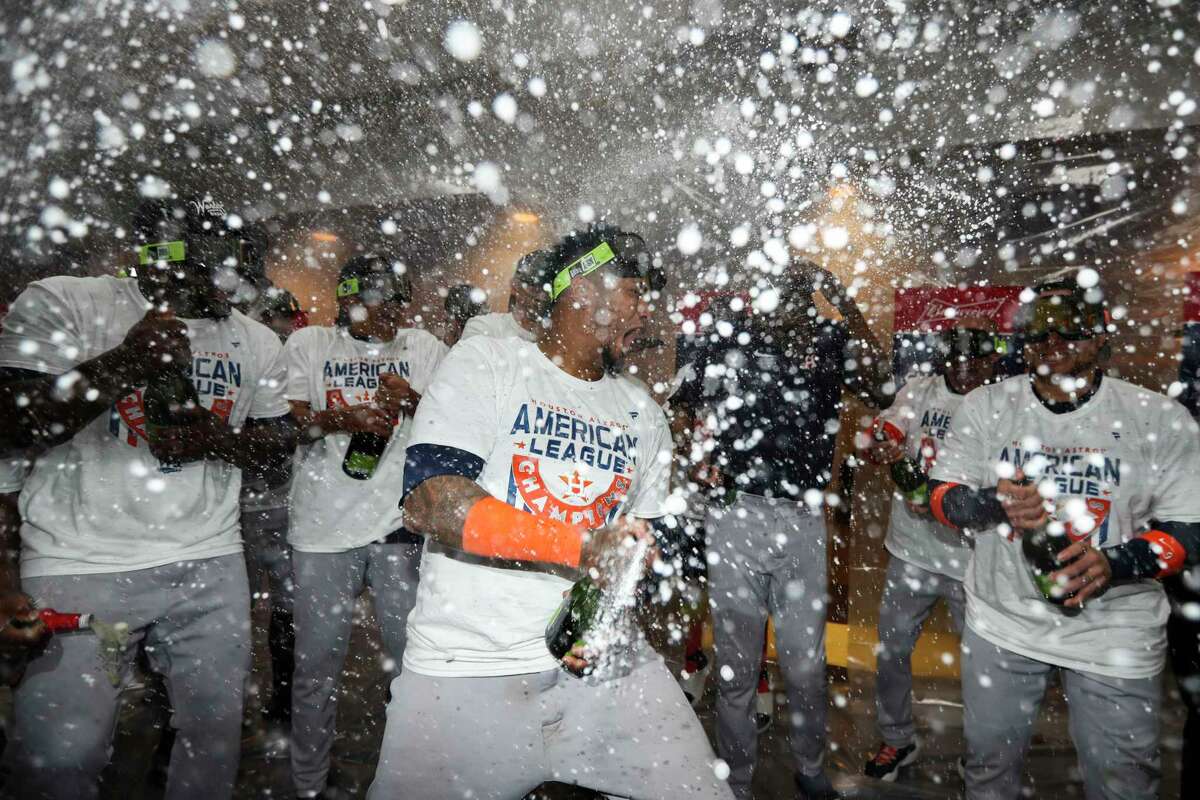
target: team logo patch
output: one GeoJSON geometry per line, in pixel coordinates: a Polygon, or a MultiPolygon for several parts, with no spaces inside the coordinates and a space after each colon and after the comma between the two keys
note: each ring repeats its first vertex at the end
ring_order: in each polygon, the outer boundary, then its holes
{"type": "Polygon", "coordinates": [[[539,459],[518,453],[512,460],[512,475],[521,498],[525,505],[539,516],[591,528],[602,527],[608,515],[624,500],[632,481],[624,475],[615,475],[606,487],[584,477],[577,468],[560,463],[548,481],[542,474],[539,459]]]}

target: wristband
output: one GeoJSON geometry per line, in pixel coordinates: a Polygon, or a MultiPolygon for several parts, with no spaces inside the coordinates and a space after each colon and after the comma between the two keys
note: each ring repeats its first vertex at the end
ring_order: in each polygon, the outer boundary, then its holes
{"type": "Polygon", "coordinates": [[[994,526],[1006,521],[1007,517],[994,489],[973,490],[966,485],[950,482],[936,482],[930,497],[930,512],[938,522],[949,527],[979,530],[994,526]]]}
{"type": "Polygon", "coordinates": [[[493,497],[487,497],[476,502],[468,512],[463,528],[463,551],[477,555],[508,560],[552,563],[578,568],[581,555],[583,529],[560,521],[541,518],[515,508],[493,497]]]}
{"type": "Polygon", "coordinates": [[[1187,554],[1184,546],[1180,541],[1170,534],[1159,530],[1150,530],[1137,537],[1148,542],[1152,553],[1156,558],[1156,566],[1160,567],[1154,578],[1162,578],[1177,574],[1185,568],[1187,554]]]}

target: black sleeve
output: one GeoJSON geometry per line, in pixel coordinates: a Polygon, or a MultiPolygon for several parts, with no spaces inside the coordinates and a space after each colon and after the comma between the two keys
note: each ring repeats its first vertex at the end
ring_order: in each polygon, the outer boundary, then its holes
{"type": "MultiPolygon", "coordinates": [[[[1163,570],[1165,565],[1152,542],[1145,538],[1140,537],[1103,551],[1112,568],[1113,580],[1133,580],[1157,577],[1163,570]]],[[[1200,563],[1200,523],[1163,522],[1153,521],[1153,529],[1168,534],[1182,546],[1186,554],[1183,568],[1188,568],[1200,563]]]]}
{"type": "Polygon", "coordinates": [[[960,529],[982,530],[1007,522],[1007,516],[994,488],[974,490],[964,485],[931,480],[930,485],[931,496],[936,497],[940,494],[940,502],[934,502],[933,514],[940,520],[960,529]]]}
{"type": "Polygon", "coordinates": [[[481,473],[485,462],[483,458],[462,449],[443,445],[429,444],[416,444],[407,448],[403,481],[403,493],[400,502],[402,506],[405,498],[422,483],[430,478],[445,475],[454,475],[476,480],[481,473]]]}

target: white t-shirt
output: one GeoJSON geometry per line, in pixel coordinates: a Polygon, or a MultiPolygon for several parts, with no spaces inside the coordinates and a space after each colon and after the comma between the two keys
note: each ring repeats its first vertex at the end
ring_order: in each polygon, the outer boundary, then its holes
{"type": "MultiPolygon", "coordinates": [[[[344,474],[342,463],[352,437],[350,433],[336,433],[323,437],[307,447],[294,477],[291,498],[292,509],[288,540],[297,551],[339,553],[381,539],[402,527],[402,513],[399,507],[403,483],[404,451],[412,419],[404,416],[398,423],[372,478],[359,481],[344,474]]],[[[314,411],[372,403],[379,384],[379,375],[393,373],[407,380],[414,391],[423,394],[448,348],[428,332],[415,329],[401,329],[392,341],[384,343],[359,341],[340,328],[308,327],[293,333],[285,345],[288,374],[287,400],[309,403],[314,411]]]]}
{"type": "MultiPolygon", "coordinates": [[[[957,482],[976,488],[996,486],[998,464],[1018,466],[1031,478],[1051,482],[1057,489],[1054,517],[1067,524],[1072,539],[1090,537],[1093,546],[1110,547],[1128,541],[1147,529],[1150,520],[1200,522],[1200,436],[1196,425],[1179,403],[1115,378],[1104,377],[1096,393],[1082,407],[1062,415],[1051,412],[1035,397],[1028,377],[1023,375],[968,393],[959,408],[931,476],[939,480],[957,482]]],[[[997,645],[1045,663],[1122,678],[1143,678],[1159,674],[1163,665],[1168,602],[1160,584],[1153,579],[1118,584],[1088,601],[1080,614],[1072,616],[1041,598],[1022,555],[1020,541],[992,530],[976,537],[975,551],[965,579],[968,624],[977,634],[997,645]]]]}
{"type": "MultiPolygon", "coordinates": [[[[625,379],[611,376],[592,382],[573,377],[555,366],[534,344],[518,340],[477,337],[458,344],[444,360],[416,413],[410,444],[435,444],[464,450],[485,460],[476,482],[491,495],[525,511],[593,529],[604,525],[628,496],[627,513],[640,518],[656,518],[666,514],[671,448],[665,416],[648,394],[625,379]]],[[[503,568],[427,542],[414,611],[410,614],[404,667],[422,674],[440,676],[497,676],[539,672],[559,666],[544,644],[545,629],[572,581],[545,573],[503,568]]]]}
{"type": "MultiPolygon", "coordinates": [[[[951,391],[941,375],[911,378],[903,387],[890,407],[879,415],[881,419],[894,425],[905,435],[904,450],[920,464],[928,475],[949,432],[952,417],[962,400],[962,396],[951,391]]],[[[968,541],[958,530],[942,525],[931,517],[913,514],[898,493],[894,491],[889,526],[885,544],[890,554],[924,569],[962,581],[971,553],[968,541]]]]}
{"type": "MultiPolygon", "coordinates": [[[[132,571],[179,561],[210,558],[239,552],[238,499],[241,482],[240,470],[223,461],[207,460],[165,468],[148,451],[140,388],[120,400],[66,442],[38,455],[20,496],[23,577],[132,571]]],[[[117,346],[149,307],[134,279],[57,277],[31,283],[14,304],[0,335],[0,365],[58,375],[117,346]]],[[[289,412],[283,396],[285,376],[279,340],[268,328],[235,311],[225,320],[186,320],[193,356],[192,377],[202,403],[236,426],[251,418],[277,418],[289,412]]]]}
{"type": "Polygon", "coordinates": [[[487,336],[500,339],[515,338],[531,342],[535,341],[537,337],[536,333],[527,330],[517,323],[512,313],[490,313],[473,317],[465,324],[460,341],[477,336],[487,336]]]}

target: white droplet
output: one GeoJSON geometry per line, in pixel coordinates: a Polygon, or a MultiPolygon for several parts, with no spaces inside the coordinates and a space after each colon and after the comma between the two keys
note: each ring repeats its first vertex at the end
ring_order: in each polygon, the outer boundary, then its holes
{"type": "Polygon", "coordinates": [[[829,24],[829,31],[831,35],[837,38],[844,38],[849,32],[852,25],[852,19],[849,14],[842,12],[837,12],[830,17],[829,24]]]}
{"type": "Polygon", "coordinates": [[[528,92],[534,97],[544,97],[547,88],[544,79],[537,77],[529,78],[527,85],[528,92]]]}
{"type": "Polygon", "coordinates": [[[288,152],[292,149],[293,143],[289,136],[281,136],[278,141],[278,146],[282,152],[288,152]]]}
{"type": "Polygon", "coordinates": [[[1083,268],[1077,275],[1077,282],[1080,287],[1086,289],[1094,287],[1099,284],[1099,275],[1097,271],[1091,268],[1083,268]]]}
{"type": "Polygon", "coordinates": [[[734,165],[736,172],[743,175],[748,175],[754,170],[754,159],[748,154],[740,151],[735,158],[734,165]]]}
{"type": "Polygon", "coordinates": [[[855,88],[856,95],[863,98],[869,97],[876,93],[879,87],[878,80],[872,75],[868,74],[861,77],[856,81],[855,88]]]}
{"type": "Polygon", "coordinates": [[[733,669],[728,665],[723,665],[720,670],[720,677],[725,681],[732,681],[734,677],[733,669]]]}
{"type": "Polygon", "coordinates": [[[591,223],[595,218],[595,209],[589,204],[583,204],[579,206],[577,213],[579,220],[585,223],[591,223]]]}
{"type": "Polygon", "coordinates": [[[228,17],[228,23],[230,28],[234,30],[240,30],[244,28],[245,22],[244,16],[238,13],[231,13],[228,17]]]}
{"type": "Polygon", "coordinates": [[[237,61],[233,50],[226,42],[220,39],[211,38],[203,40],[197,45],[194,55],[194,59],[198,69],[203,75],[213,78],[228,78],[235,72],[237,61]]]}
{"type": "Polygon", "coordinates": [[[774,311],[778,307],[780,300],[779,292],[774,288],[768,288],[761,291],[753,301],[752,306],[760,312],[768,314],[774,311]]]}
{"type": "Polygon", "coordinates": [[[55,177],[51,179],[48,187],[48,191],[51,196],[56,199],[65,199],[70,193],[70,187],[67,181],[60,177],[55,177]]]}
{"type": "Polygon", "coordinates": [[[682,254],[686,256],[693,255],[699,251],[703,243],[703,236],[699,228],[696,224],[692,223],[685,226],[678,234],[676,243],[677,247],[682,254]]]}
{"type": "Polygon", "coordinates": [[[444,39],[444,47],[451,56],[460,61],[472,61],[480,54],[482,47],[482,42],[479,30],[472,22],[465,20],[456,20],[447,27],[444,39]]]}
{"type": "Polygon", "coordinates": [[[1054,114],[1056,109],[1055,101],[1052,98],[1047,97],[1039,99],[1034,105],[1033,108],[1036,114],[1040,117],[1045,118],[1054,114]]]}
{"type": "Polygon", "coordinates": [[[730,238],[731,244],[735,247],[741,247],[747,244],[750,236],[750,226],[743,224],[736,227],[731,231],[730,238]]]}
{"type": "Polygon", "coordinates": [[[822,244],[827,248],[837,250],[845,248],[849,241],[849,233],[846,228],[839,226],[829,226],[821,229],[822,244]]]}
{"type": "Polygon", "coordinates": [[[727,763],[722,759],[717,758],[713,763],[713,768],[714,776],[720,781],[725,781],[729,778],[731,771],[727,763]]]}
{"type": "Polygon", "coordinates": [[[496,96],[493,101],[492,106],[493,113],[501,120],[510,125],[514,123],[517,115],[518,108],[516,100],[511,94],[505,92],[496,96]]]}

